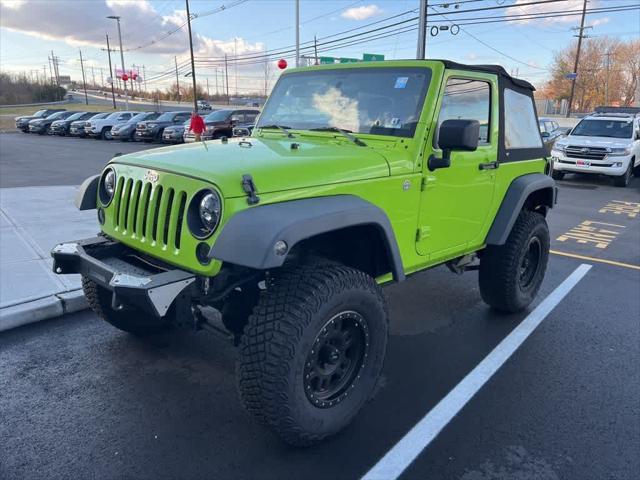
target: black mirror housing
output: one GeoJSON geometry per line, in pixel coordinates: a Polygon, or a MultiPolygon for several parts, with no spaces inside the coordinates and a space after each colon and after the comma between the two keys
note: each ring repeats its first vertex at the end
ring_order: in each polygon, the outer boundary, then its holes
{"type": "Polygon", "coordinates": [[[446,168],[450,166],[450,155],[452,151],[474,151],[478,148],[480,123],[476,120],[453,119],[443,121],[438,132],[438,145],[443,152],[442,158],[437,158],[432,154],[428,160],[428,167],[430,171],[440,168],[446,168]]]}

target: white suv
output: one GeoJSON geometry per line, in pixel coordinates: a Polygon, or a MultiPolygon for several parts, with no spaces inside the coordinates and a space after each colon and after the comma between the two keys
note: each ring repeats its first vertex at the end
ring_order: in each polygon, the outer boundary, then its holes
{"type": "Polygon", "coordinates": [[[104,140],[112,140],[111,129],[115,124],[127,122],[127,121],[140,112],[119,111],[111,114],[103,118],[95,120],[91,119],[85,124],[85,133],[89,136],[103,139],[104,140]]]}
{"type": "Polygon", "coordinates": [[[571,131],[568,136],[557,141],[552,150],[552,175],[554,179],[562,179],[565,173],[573,172],[603,174],[614,177],[614,185],[625,188],[629,183],[632,174],[640,177],[640,108],[633,108],[599,107],[596,112],[582,119],[571,131]]]}

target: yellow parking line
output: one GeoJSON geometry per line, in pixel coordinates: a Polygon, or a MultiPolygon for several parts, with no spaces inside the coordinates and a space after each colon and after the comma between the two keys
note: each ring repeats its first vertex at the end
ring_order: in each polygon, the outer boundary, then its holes
{"type": "Polygon", "coordinates": [[[640,265],[629,264],[615,261],[597,258],[586,256],[570,253],[554,250],[550,250],[550,253],[557,255],[569,257],[584,260],[601,263],[632,269],[636,270],[640,270],[640,265]]]}

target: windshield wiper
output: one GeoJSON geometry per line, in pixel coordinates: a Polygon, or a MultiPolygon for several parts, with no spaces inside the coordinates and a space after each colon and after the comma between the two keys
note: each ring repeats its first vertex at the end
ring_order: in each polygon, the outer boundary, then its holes
{"type": "Polygon", "coordinates": [[[309,130],[312,131],[336,132],[342,134],[346,138],[355,144],[359,146],[367,146],[365,142],[353,135],[351,131],[343,129],[336,127],[321,127],[317,128],[313,128],[309,130]]]}
{"type": "Polygon", "coordinates": [[[290,131],[291,127],[275,124],[269,124],[271,125],[260,126],[260,129],[278,129],[282,131],[289,138],[294,138],[294,136],[290,131]]]}

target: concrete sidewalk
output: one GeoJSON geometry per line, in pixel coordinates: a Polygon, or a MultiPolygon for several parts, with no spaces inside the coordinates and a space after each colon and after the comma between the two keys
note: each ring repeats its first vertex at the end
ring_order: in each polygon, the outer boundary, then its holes
{"type": "Polygon", "coordinates": [[[57,243],[94,236],[99,230],[95,210],[79,212],[73,204],[77,188],[73,186],[0,188],[0,331],[86,308],[86,304],[81,288],[79,275],[58,276],[53,273],[50,251],[57,243]]]}

